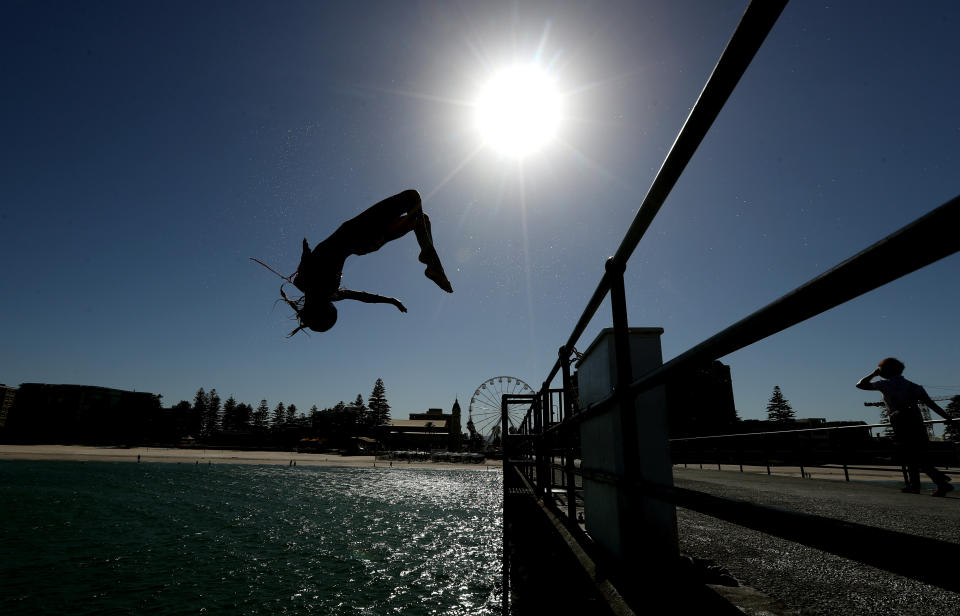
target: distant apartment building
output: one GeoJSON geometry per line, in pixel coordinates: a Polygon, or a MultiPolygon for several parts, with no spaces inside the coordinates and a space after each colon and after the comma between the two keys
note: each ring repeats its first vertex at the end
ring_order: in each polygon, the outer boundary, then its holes
{"type": "Polygon", "coordinates": [[[380,428],[380,440],[385,448],[397,450],[422,450],[427,451],[436,450],[459,451],[462,439],[461,410],[458,399],[456,399],[449,414],[444,413],[441,408],[430,408],[424,413],[409,413],[409,419],[392,419],[380,428]]]}
{"type": "Polygon", "coordinates": [[[8,415],[16,396],[17,388],[0,384],[0,429],[5,428],[8,415]]]}
{"type": "Polygon", "coordinates": [[[714,361],[707,365],[689,372],[680,379],[674,379],[666,384],[665,389],[669,413],[669,425],[671,437],[678,437],[721,434],[729,431],[737,422],[730,367],[719,361],[714,361]]]}
{"type": "Polygon", "coordinates": [[[151,393],[129,391],[86,385],[23,383],[16,391],[16,396],[6,416],[3,438],[8,441],[42,443],[132,444],[139,441],[149,420],[160,409],[159,397],[151,393]]]}

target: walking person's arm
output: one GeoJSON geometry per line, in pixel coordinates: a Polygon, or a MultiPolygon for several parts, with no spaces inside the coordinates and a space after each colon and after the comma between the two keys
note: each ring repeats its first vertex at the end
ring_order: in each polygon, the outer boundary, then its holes
{"type": "Polygon", "coordinates": [[[942,417],[943,418],[948,421],[952,421],[956,419],[946,414],[946,413],[936,402],[932,400],[924,389],[920,386],[919,391],[919,401],[942,417]]]}
{"type": "Polygon", "coordinates": [[[867,390],[873,390],[877,389],[871,381],[880,375],[880,369],[879,367],[856,383],[856,387],[860,389],[867,390]]]}

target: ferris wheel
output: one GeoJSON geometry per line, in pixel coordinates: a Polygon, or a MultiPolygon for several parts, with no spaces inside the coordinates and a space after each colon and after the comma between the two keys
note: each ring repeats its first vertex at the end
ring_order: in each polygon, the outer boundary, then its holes
{"type": "MultiPolygon", "coordinates": [[[[535,393],[529,385],[517,377],[499,376],[484,381],[476,390],[471,398],[469,408],[469,417],[478,433],[490,441],[500,434],[502,421],[501,413],[502,395],[507,394],[524,394],[531,395],[535,393]]],[[[530,403],[510,403],[507,410],[508,422],[511,429],[518,428],[530,407],[530,403]]]]}

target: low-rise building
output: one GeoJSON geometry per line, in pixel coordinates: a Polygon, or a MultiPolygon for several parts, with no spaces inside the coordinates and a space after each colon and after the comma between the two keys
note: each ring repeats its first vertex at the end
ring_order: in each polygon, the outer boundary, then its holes
{"type": "Polygon", "coordinates": [[[385,448],[397,450],[419,450],[430,451],[437,450],[460,451],[462,437],[461,420],[461,407],[456,399],[450,413],[446,415],[441,408],[431,408],[423,413],[409,413],[409,419],[392,419],[380,428],[380,440],[385,448]]]}

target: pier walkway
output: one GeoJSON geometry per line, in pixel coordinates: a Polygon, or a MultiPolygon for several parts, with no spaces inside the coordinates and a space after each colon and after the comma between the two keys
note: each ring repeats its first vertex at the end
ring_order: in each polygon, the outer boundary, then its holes
{"type": "MultiPolygon", "coordinates": [[[[817,550],[678,507],[677,514],[681,550],[691,556],[709,559],[726,568],[742,583],[776,598],[802,615],[955,615],[960,613],[960,595],[817,550]]],[[[708,470],[674,467],[675,486],[710,494],[888,529],[960,544],[960,491],[951,492],[946,498],[932,498],[927,491],[918,495],[900,493],[899,476],[891,475],[888,481],[852,481],[813,479],[760,473],[708,470]]],[[[922,561],[925,555],[919,551],[902,557],[922,561]]],[[[960,562],[955,570],[960,577],[960,562]]]]}
{"type": "MultiPolygon", "coordinates": [[[[665,331],[651,323],[632,328],[628,310],[627,267],[635,251],[786,5],[786,0],[755,0],[749,4],[641,203],[617,250],[606,262],[598,284],[537,393],[502,395],[501,443],[504,460],[504,614],[588,613],[602,602],[615,614],[669,613],[649,604],[655,598],[672,600],[673,613],[721,614],[737,608],[714,608],[712,583],[700,580],[698,563],[677,558],[680,551],[719,562],[749,585],[783,600],[800,614],[960,614],[960,499],[900,494],[898,478],[867,484],[729,472],[672,468],[678,448],[669,439],[671,420],[685,409],[665,392],[673,384],[686,385],[708,365],[959,252],[960,196],[954,198],[665,362],[659,338],[665,331]],[[542,548],[524,523],[537,516],[554,529],[556,555],[542,548]],[[608,298],[611,321],[581,353],[576,346],[608,298]],[[595,605],[576,606],[563,600],[592,587],[595,605]],[[528,409],[519,425],[511,419],[511,404],[528,409]],[[554,578],[550,570],[566,572],[578,566],[583,575],[554,578]],[[547,600],[555,598],[556,610],[547,609],[547,600]],[[559,556],[567,544],[567,562],[559,556]],[[708,590],[695,597],[698,585],[708,590]]],[[[842,465],[852,454],[844,439],[827,440],[828,450],[810,459],[809,442],[788,442],[773,460],[767,455],[747,461],[782,464],[833,462],[842,465]]],[[[714,405],[697,402],[694,410],[709,415],[714,405]]],[[[709,302],[691,309],[710,310],[709,302]]]]}

